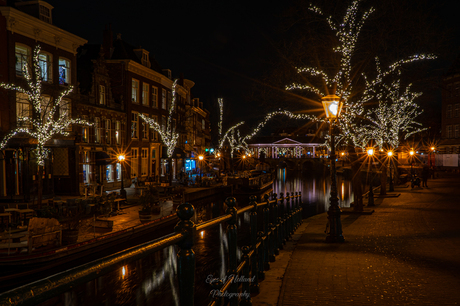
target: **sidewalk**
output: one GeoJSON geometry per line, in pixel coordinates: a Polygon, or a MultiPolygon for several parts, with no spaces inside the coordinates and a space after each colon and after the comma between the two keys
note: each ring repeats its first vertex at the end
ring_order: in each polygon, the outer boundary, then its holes
{"type": "Polygon", "coordinates": [[[325,213],[306,219],[293,238],[271,265],[271,270],[266,272],[266,279],[261,284],[261,293],[252,298],[254,305],[460,305],[460,296],[458,292],[460,288],[460,178],[458,175],[428,181],[429,188],[395,187],[395,194],[401,193],[399,197],[375,198],[375,212],[370,215],[342,215],[342,223],[345,242],[341,244],[325,244],[325,229],[327,218],[325,213]]]}

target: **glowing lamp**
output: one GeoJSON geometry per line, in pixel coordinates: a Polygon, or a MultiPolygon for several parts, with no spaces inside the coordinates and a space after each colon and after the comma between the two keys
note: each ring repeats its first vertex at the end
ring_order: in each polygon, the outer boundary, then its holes
{"type": "Polygon", "coordinates": [[[393,151],[388,151],[387,153],[388,157],[394,156],[393,155],[393,151]]]}
{"type": "Polygon", "coordinates": [[[410,156],[412,156],[416,153],[412,150],[409,152],[410,156]]]}
{"type": "Polygon", "coordinates": [[[373,148],[369,148],[367,151],[368,156],[373,156],[374,154],[374,149],[373,148]]]}
{"type": "Polygon", "coordinates": [[[334,120],[339,117],[342,107],[343,103],[341,102],[339,97],[335,95],[328,95],[324,97],[323,96],[322,101],[323,107],[325,111],[326,117],[330,120],[334,120]]]}
{"type": "Polygon", "coordinates": [[[198,158],[201,162],[204,158],[203,155],[199,155],[198,158]]]}
{"type": "Polygon", "coordinates": [[[125,155],[121,154],[117,156],[117,159],[121,162],[123,162],[125,159],[125,155]]]}

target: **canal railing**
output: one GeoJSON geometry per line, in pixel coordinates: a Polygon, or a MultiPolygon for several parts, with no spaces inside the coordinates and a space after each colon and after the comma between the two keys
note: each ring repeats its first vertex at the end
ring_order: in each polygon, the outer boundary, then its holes
{"type": "Polygon", "coordinates": [[[240,209],[236,209],[236,198],[230,197],[225,200],[227,207],[226,214],[197,225],[190,221],[195,212],[193,205],[186,203],[181,204],[176,211],[180,220],[175,227],[175,232],[162,237],[88,263],[6,292],[0,295],[0,305],[36,305],[58,295],[62,294],[75,287],[97,278],[131,262],[147,257],[155,252],[176,244],[179,248],[177,258],[179,293],[180,305],[194,305],[195,277],[195,253],[193,249],[196,232],[212,228],[224,222],[227,222],[228,256],[228,265],[227,276],[223,279],[216,278],[211,281],[209,306],[223,305],[224,300],[232,306],[241,305],[252,305],[251,293],[255,294],[259,293],[259,282],[265,278],[265,271],[270,268],[270,262],[275,261],[279,251],[302,222],[302,213],[301,194],[296,192],[285,196],[281,193],[279,199],[275,194],[271,200],[269,196],[265,194],[263,202],[258,203],[255,196],[251,196],[249,205],[240,209]],[[239,263],[237,257],[237,219],[239,215],[250,211],[250,245],[241,247],[243,255],[239,263]],[[262,224],[258,224],[259,210],[262,210],[261,215],[262,224]],[[259,226],[263,229],[258,232],[259,226]]]}

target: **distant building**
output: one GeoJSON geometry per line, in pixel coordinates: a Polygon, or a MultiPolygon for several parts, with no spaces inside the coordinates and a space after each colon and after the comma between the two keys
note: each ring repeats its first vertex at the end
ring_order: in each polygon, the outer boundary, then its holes
{"type": "Polygon", "coordinates": [[[460,56],[443,77],[442,96],[442,139],[440,143],[437,147],[437,150],[446,154],[460,154],[460,56]]]}

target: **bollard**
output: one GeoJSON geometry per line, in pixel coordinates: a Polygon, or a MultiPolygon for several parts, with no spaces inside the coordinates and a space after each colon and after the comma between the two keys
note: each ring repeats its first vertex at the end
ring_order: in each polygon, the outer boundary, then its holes
{"type": "MultiPolygon", "coordinates": [[[[233,196],[226,199],[226,203],[228,207],[227,214],[231,214],[232,218],[228,220],[227,232],[228,238],[228,266],[227,275],[237,275],[237,219],[236,200],[233,196]]],[[[238,284],[235,282],[229,286],[229,291],[230,295],[237,293],[237,289],[238,284]]],[[[230,299],[230,305],[237,305],[239,299],[230,299]]]]}
{"type": "MultiPolygon", "coordinates": [[[[244,246],[240,249],[243,253],[242,262],[245,262],[242,273],[244,281],[243,280],[242,289],[242,293],[241,298],[240,305],[245,306],[247,306],[252,305],[252,301],[250,295],[250,285],[248,279],[249,281],[250,275],[250,259],[248,253],[250,252],[250,248],[248,246],[244,246]]],[[[234,298],[238,300],[238,297],[234,297],[234,298]]]]}
{"type": "Polygon", "coordinates": [[[195,234],[196,226],[190,219],[194,216],[194,207],[189,203],[182,203],[177,210],[177,216],[181,219],[175,227],[175,231],[183,234],[184,238],[178,245],[180,249],[177,254],[178,275],[179,289],[179,295],[180,305],[194,305],[195,270],[196,265],[195,254],[192,248],[195,234]]]}

